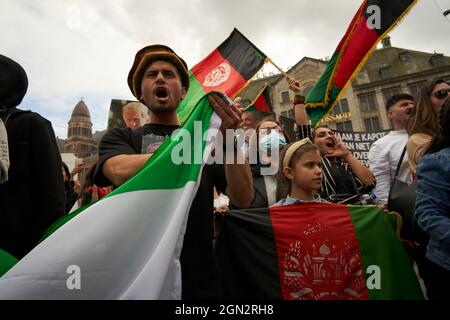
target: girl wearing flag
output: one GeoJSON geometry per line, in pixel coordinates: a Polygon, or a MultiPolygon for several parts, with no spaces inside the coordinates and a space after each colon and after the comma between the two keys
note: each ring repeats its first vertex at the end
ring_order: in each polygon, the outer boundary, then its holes
{"type": "Polygon", "coordinates": [[[278,173],[278,179],[277,200],[280,200],[274,205],[287,205],[302,202],[328,202],[320,198],[319,194],[316,193],[320,188],[322,181],[322,167],[319,149],[307,138],[288,145],[283,150],[280,157],[280,167],[278,173]]]}

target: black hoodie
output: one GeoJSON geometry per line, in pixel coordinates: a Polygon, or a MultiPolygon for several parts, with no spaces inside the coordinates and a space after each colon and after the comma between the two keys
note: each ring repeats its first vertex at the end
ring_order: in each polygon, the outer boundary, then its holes
{"type": "Polygon", "coordinates": [[[0,55],[0,109],[2,105],[7,109],[18,106],[21,102],[25,95],[27,91],[28,85],[28,79],[25,70],[17,63],[6,56],[0,55]]]}
{"type": "Polygon", "coordinates": [[[64,184],[62,174],[61,157],[56,142],[55,135],[50,122],[36,113],[29,111],[24,111],[16,108],[26,94],[28,84],[27,75],[21,66],[7,57],[0,55],[0,110],[3,109],[0,115],[5,123],[8,135],[9,154],[10,158],[9,179],[6,183],[0,185],[0,248],[20,259],[37,245],[45,230],[54,222],[64,214],[65,204],[64,184]]]}

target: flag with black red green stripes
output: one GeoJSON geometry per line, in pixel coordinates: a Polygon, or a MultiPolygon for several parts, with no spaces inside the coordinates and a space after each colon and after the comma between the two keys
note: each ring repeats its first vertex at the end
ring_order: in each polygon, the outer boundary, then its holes
{"type": "Polygon", "coordinates": [[[257,96],[246,109],[247,110],[256,110],[260,112],[266,113],[270,113],[273,112],[273,109],[271,100],[270,95],[269,88],[266,84],[262,90],[261,90],[257,96]]]}
{"type": "Polygon", "coordinates": [[[337,100],[346,87],[364,64],[368,57],[379,41],[383,39],[396,25],[413,6],[418,0],[364,0],[362,4],[358,10],[330,60],[323,74],[306,98],[306,108],[313,127],[333,108],[337,100]]]}
{"type": "Polygon", "coordinates": [[[235,28],[227,39],[204,59],[193,67],[189,72],[190,82],[190,86],[186,97],[180,104],[177,110],[178,116],[183,124],[200,98],[206,93],[217,91],[225,93],[229,97],[233,98],[246,86],[248,81],[259,71],[266,61],[267,56],[253,44],[240,32],[235,28]]]}
{"type": "Polygon", "coordinates": [[[424,299],[419,284],[411,263],[396,234],[396,220],[394,215],[388,215],[376,206],[351,206],[317,203],[299,204],[258,209],[233,210],[224,216],[216,246],[217,254],[223,277],[224,299],[275,299],[298,300],[356,300],[379,299],[424,299]]]}

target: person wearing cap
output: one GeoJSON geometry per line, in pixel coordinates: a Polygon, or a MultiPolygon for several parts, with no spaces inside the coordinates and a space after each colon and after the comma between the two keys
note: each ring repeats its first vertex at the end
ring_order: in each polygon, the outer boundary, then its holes
{"type": "Polygon", "coordinates": [[[0,54],[0,108],[4,111],[0,114],[7,130],[10,165],[8,172],[8,181],[0,185],[0,248],[20,259],[36,246],[46,230],[57,220],[64,215],[65,207],[65,195],[64,182],[61,169],[62,161],[56,142],[55,134],[49,121],[38,114],[30,111],[21,110],[17,108],[26,94],[28,83],[28,79],[25,71],[18,63],[7,57],[0,54]]]}
{"type": "MultiPolygon", "coordinates": [[[[189,85],[188,65],[169,47],[161,45],[150,45],[138,51],[128,77],[128,84],[133,95],[149,109],[149,122],[139,129],[115,128],[106,133],[100,144],[98,165],[94,174],[94,183],[100,186],[114,185],[119,186],[134,176],[164,140],[172,134],[180,125],[176,111],[180,102],[186,95],[189,85]]],[[[248,207],[252,200],[252,178],[249,164],[213,164],[204,166],[199,187],[190,210],[180,259],[182,272],[182,299],[216,299],[221,297],[220,276],[213,250],[213,207],[214,187],[221,193],[225,193],[240,208],[248,207]]],[[[222,120],[221,130],[235,129],[239,126],[241,113],[237,103],[230,105],[216,95],[210,95],[209,100],[214,110],[222,120]]]]}

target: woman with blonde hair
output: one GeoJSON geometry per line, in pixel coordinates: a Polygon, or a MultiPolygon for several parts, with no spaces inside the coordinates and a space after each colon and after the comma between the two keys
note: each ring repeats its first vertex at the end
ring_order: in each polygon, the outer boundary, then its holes
{"type": "Polygon", "coordinates": [[[438,79],[427,83],[419,92],[418,99],[408,126],[408,131],[409,137],[407,145],[407,150],[409,161],[410,171],[415,175],[417,165],[424,153],[427,149],[433,136],[439,132],[439,114],[445,101],[449,97],[450,89],[450,85],[442,79],[438,79]]]}

